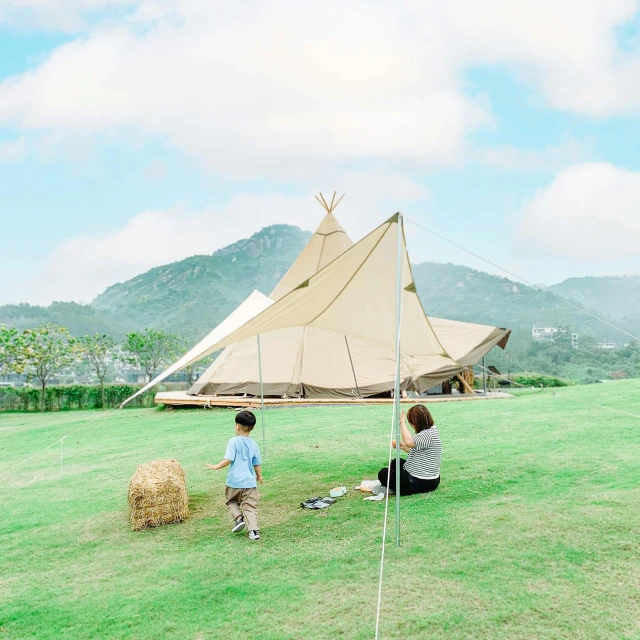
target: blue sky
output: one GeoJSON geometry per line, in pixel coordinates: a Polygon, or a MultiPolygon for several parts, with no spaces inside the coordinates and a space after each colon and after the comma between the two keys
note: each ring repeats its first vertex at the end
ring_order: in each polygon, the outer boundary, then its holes
{"type": "MultiPolygon", "coordinates": [[[[640,238],[640,47],[638,3],[626,0],[517,4],[504,1],[399,3],[353,2],[347,12],[340,2],[326,2],[321,9],[286,2],[234,5],[212,2],[109,0],[0,2],[0,214],[2,218],[1,271],[13,274],[0,283],[0,302],[89,301],[106,287],[156,265],[215,250],[268,224],[287,222],[313,230],[323,215],[311,194],[319,190],[347,192],[336,214],[356,240],[396,210],[535,282],[553,283],[575,275],[640,273],[637,245],[640,238]]],[[[485,264],[407,224],[412,260],[451,261],[496,272],[485,264]]]]}

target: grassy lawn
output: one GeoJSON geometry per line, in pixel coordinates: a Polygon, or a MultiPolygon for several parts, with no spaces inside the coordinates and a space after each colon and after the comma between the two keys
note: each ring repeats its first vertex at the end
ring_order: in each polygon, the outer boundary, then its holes
{"type": "MultiPolygon", "coordinates": [[[[390,409],[386,407],[276,409],[267,412],[266,484],[260,488],[262,542],[253,544],[242,534],[232,536],[222,500],[225,473],[206,470],[204,464],[221,460],[227,439],[233,435],[232,411],[187,411],[123,410],[90,433],[92,424],[69,437],[67,449],[84,436],[65,461],[61,478],[57,445],[0,480],[0,638],[208,638],[313,639],[373,637],[384,503],[365,502],[353,488],[363,478],[373,478],[387,456],[390,409]],[[174,456],[186,470],[193,516],[184,523],[134,534],[127,525],[127,484],[140,462],[174,456]],[[338,485],[349,486],[349,494],[323,513],[301,510],[298,502],[338,485]],[[50,465],[37,481],[24,486],[50,465]]],[[[434,494],[402,499],[402,548],[395,550],[392,525],[385,572],[381,638],[579,639],[640,637],[640,420],[583,406],[575,400],[589,401],[640,414],[640,383],[628,381],[520,395],[514,399],[431,405],[443,440],[442,484],[434,494]]],[[[94,411],[43,415],[0,415],[0,473],[98,414],[94,411]]]]}

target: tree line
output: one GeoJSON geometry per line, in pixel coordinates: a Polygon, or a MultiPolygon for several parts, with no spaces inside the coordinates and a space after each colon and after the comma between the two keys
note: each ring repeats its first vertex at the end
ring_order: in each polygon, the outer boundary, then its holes
{"type": "MultiPolygon", "coordinates": [[[[44,412],[46,388],[54,377],[70,367],[83,363],[89,367],[99,382],[103,409],[105,406],[105,382],[114,361],[138,367],[151,379],[159,372],[185,352],[189,346],[184,338],[155,329],[148,329],[127,334],[123,343],[119,344],[106,334],[98,334],[73,337],[65,326],[48,323],[30,329],[18,330],[0,325],[0,374],[25,374],[28,380],[33,380],[40,388],[40,409],[44,412]]],[[[191,385],[194,380],[195,370],[191,367],[185,370],[191,385]]]]}

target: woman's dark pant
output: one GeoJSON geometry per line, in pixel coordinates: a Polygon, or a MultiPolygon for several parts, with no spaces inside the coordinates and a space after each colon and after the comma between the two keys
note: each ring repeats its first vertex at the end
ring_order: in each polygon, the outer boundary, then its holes
{"type": "MultiPolygon", "coordinates": [[[[440,478],[432,479],[422,479],[411,476],[404,468],[406,461],[405,459],[400,459],[400,495],[408,495],[431,492],[437,488],[440,482],[440,478]]],[[[396,492],[396,462],[394,458],[391,462],[389,482],[389,488],[396,492]]],[[[389,472],[389,468],[385,467],[379,471],[378,478],[383,486],[387,486],[387,479],[389,472]]]]}

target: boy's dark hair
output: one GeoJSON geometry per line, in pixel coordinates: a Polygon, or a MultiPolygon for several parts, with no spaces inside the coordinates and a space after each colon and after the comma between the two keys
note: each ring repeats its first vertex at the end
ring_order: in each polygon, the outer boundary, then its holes
{"type": "Polygon", "coordinates": [[[256,423],[256,418],[252,411],[244,410],[237,413],[235,420],[236,424],[240,425],[245,431],[250,432],[254,427],[256,423]]]}

